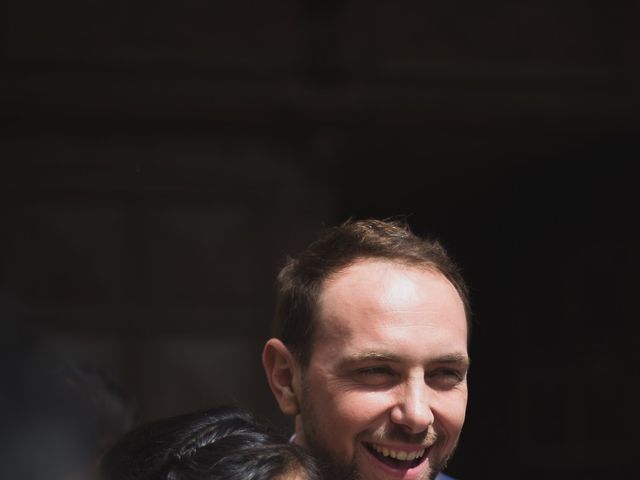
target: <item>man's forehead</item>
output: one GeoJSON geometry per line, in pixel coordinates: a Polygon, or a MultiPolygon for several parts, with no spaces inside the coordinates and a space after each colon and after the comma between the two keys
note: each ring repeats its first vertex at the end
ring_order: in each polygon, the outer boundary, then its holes
{"type": "Polygon", "coordinates": [[[346,268],[329,280],[320,295],[316,312],[313,345],[323,342],[323,347],[336,351],[354,348],[366,348],[367,344],[392,345],[396,348],[417,336],[421,337],[428,331],[431,338],[441,338],[443,342],[456,344],[458,351],[466,353],[467,327],[464,306],[456,290],[446,278],[438,272],[380,260],[365,260],[346,268]]]}
{"type": "Polygon", "coordinates": [[[426,266],[407,264],[384,259],[377,259],[365,258],[356,261],[331,275],[323,282],[318,296],[317,311],[317,317],[321,317],[335,307],[334,303],[344,304],[357,308],[377,307],[382,303],[391,299],[398,301],[405,307],[408,299],[415,300],[431,298],[436,299],[443,296],[457,298],[460,306],[464,308],[461,298],[454,286],[445,276],[436,269],[426,266]]]}

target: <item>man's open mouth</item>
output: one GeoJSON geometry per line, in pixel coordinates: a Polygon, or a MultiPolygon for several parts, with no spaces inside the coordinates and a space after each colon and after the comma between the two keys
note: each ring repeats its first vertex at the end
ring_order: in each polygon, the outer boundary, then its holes
{"type": "Polygon", "coordinates": [[[364,445],[371,454],[381,462],[393,468],[409,469],[414,468],[424,461],[428,454],[430,448],[422,448],[418,447],[414,450],[395,450],[381,445],[369,443],[364,443],[364,445]]]}

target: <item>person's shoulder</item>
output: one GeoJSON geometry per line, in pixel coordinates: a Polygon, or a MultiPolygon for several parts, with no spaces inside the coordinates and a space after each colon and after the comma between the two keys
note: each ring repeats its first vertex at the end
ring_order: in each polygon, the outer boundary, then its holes
{"type": "Polygon", "coordinates": [[[456,480],[446,475],[442,473],[440,473],[436,476],[436,480],[456,480]]]}

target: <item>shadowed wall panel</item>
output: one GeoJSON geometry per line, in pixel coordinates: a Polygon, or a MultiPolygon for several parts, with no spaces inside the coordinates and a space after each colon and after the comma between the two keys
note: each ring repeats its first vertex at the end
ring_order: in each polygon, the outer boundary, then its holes
{"type": "Polygon", "coordinates": [[[449,472],[460,478],[599,478],[631,472],[634,400],[630,367],[638,347],[636,300],[638,259],[635,226],[639,49],[637,2],[455,1],[448,3],[320,0],[261,2],[42,2],[4,2],[0,24],[0,105],[1,263],[2,288],[15,297],[25,320],[34,324],[69,358],[86,358],[118,371],[139,403],[141,420],[235,400],[279,418],[260,369],[259,352],[273,309],[273,279],[287,252],[296,252],[320,226],[354,216],[409,214],[416,231],[438,235],[461,262],[472,285],[476,325],[472,347],[471,402],[462,444],[449,472]]]}

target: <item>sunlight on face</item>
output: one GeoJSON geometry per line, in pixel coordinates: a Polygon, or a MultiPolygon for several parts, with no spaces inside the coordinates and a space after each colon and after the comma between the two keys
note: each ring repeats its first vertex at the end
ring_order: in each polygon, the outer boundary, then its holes
{"type": "Polygon", "coordinates": [[[299,440],[325,461],[334,466],[333,479],[346,478],[424,480],[432,477],[443,467],[455,448],[464,419],[467,400],[466,374],[468,367],[466,315],[462,301],[452,284],[441,274],[428,270],[370,259],[355,263],[330,279],[325,285],[319,303],[318,326],[309,366],[305,369],[299,440]]]}

